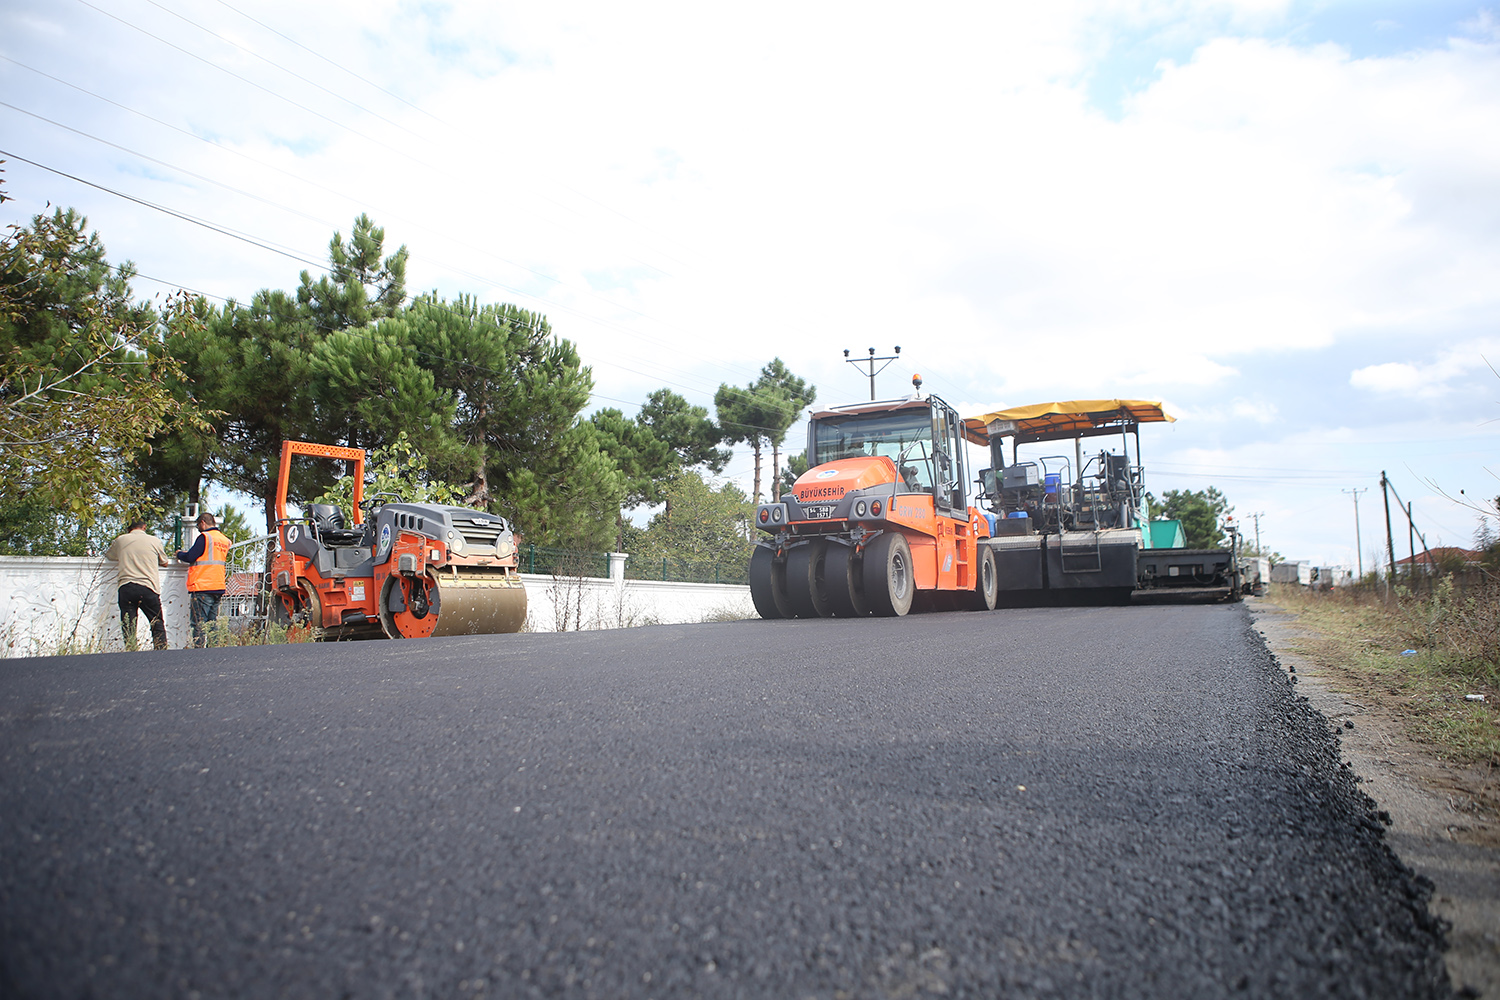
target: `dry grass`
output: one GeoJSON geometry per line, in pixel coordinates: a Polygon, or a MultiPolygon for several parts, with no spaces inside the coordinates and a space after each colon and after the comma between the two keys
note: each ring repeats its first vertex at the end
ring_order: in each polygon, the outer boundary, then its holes
{"type": "Polygon", "coordinates": [[[1461,763],[1500,763],[1500,587],[1490,585],[1459,594],[1449,580],[1439,582],[1431,595],[1416,595],[1400,589],[1388,605],[1378,595],[1349,590],[1312,592],[1290,585],[1274,585],[1267,598],[1294,614],[1315,635],[1300,650],[1362,695],[1377,702],[1398,718],[1410,736],[1446,759],[1461,763]],[[1484,702],[1466,700],[1469,695],[1484,695],[1484,702]]]}

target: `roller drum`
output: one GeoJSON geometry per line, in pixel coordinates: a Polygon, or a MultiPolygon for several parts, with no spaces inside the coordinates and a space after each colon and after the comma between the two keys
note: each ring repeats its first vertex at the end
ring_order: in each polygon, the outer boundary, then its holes
{"type": "Polygon", "coordinates": [[[381,625],[387,636],[393,638],[412,638],[509,633],[520,631],[524,627],[527,611],[527,594],[519,577],[488,574],[449,574],[416,578],[388,577],[381,596],[381,625]]]}
{"type": "Polygon", "coordinates": [[[523,629],[527,614],[527,593],[519,577],[475,576],[461,574],[457,576],[443,575],[437,579],[441,602],[437,625],[431,635],[438,636],[514,633],[523,629]]]}

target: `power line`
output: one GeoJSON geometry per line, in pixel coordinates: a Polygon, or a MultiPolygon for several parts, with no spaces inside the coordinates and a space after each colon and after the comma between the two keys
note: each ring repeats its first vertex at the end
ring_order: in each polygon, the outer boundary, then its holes
{"type": "Polygon", "coordinates": [[[274,201],[194,172],[75,128],[1,100],[0,107],[4,107],[120,151],[166,168],[240,196],[250,199],[330,228],[336,228],[327,221],[274,201]]]}
{"type": "MultiPolygon", "coordinates": [[[[250,193],[62,123],[11,104],[0,103],[18,112],[145,160],[300,217],[336,229],[334,224],[279,203],[250,193]]],[[[594,317],[454,265],[450,265],[429,257],[418,257],[452,273],[502,288],[509,292],[543,303],[554,310],[575,315],[665,346],[666,342],[638,331],[594,317]]],[[[20,67],[192,137],[335,195],[344,196],[338,192],[197,135],[93,93],[6,56],[0,57],[20,67]]],[[[466,249],[492,258],[565,288],[571,286],[557,278],[479,247],[437,232],[420,223],[394,216],[396,220],[433,234],[466,249]]],[[[621,309],[653,322],[662,322],[649,314],[614,301],[587,287],[584,294],[616,309],[621,309]]],[[[704,359],[729,370],[738,367],[704,359]]]]}
{"type": "MultiPolygon", "coordinates": [[[[19,160],[68,178],[91,187],[104,191],[137,203],[166,213],[173,216],[193,223],[226,235],[230,235],[249,243],[268,249],[272,249],[282,254],[317,267],[321,267],[321,264],[315,263],[300,255],[283,249],[277,249],[276,245],[267,240],[253,238],[245,234],[239,233],[224,226],[210,223],[184,212],[182,212],[151,202],[125,194],[103,185],[93,183],[76,176],[23,157],[17,156],[15,158],[19,160]]],[[[200,174],[195,173],[146,155],[100,138],[90,134],[44,117],[15,106],[16,105],[6,105],[19,112],[34,117],[47,122],[53,125],[95,140],[132,155],[138,156],[145,160],[178,170],[188,176],[193,177],[206,183],[211,183],[237,194],[277,207],[310,220],[318,222],[324,225],[328,225],[327,221],[316,218],[297,211],[275,202],[255,195],[211,179],[200,174]]],[[[442,262],[429,259],[431,263],[457,274],[463,275],[485,283],[493,284],[515,294],[543,303],[550,311],[558,311],[572,314],[589,320],[604,326],[628,332],[636,336],[641,336],[648,340],[655,339],[647,336],[636,330],[632,330],[586,314],[568,308],[530,294],[519,289],[496,282],[491,278],[473,273],[457,267],[443,264],[442,262]]],[[[335,125],[362,137],[379,145],[384,145],[368,136],[325,116],[313,111],[304,105],[278,94],[247,79],[238,75],[223,69],[223,67],[214,66],[218,68],[235,78],[267,93],[324,119],[335,125]]],[[[94,10],[105,15],[154,39],[166,45],[203,62],[208,62],[201,57],[159,37],[120,18],[84,0],[79,1],[94,10]]],[[[43,73],[16,60],[5,57],[9,61],[33,72],[36,72],[50,79],[88,94],[98,99],[103,100],[136,114],[143,114],[132,109],[127,108],[123,105],[85,90],[49,74],[43,73]]],[[[649,315],[640,311],[604,298],[591,290],[588,293],[617,308],[621,308],[647,319],[653,319],[649,315]]],[[[546,280],[561,284],[560,280],[551,276],[519,264],[513,261],[504,261],[504,258],[495,257],[505,262],[521,268],[546,280]]],[[[582,193],[575,190],[575,194],[585,197],[604,208],[614,212],[628,221],[638,225],[635,221],[627,216],[612,209],[600,202],[582,193]]],[[[185,134],[192,134],[153,117],[148,115],[142,115],[148,119],[167,126],[185,134]]],[[[648,377],[653,377],[621,365],[602,362],[613,366],[628,371],[648,377]]],[[[706,392],[712,390],[682,385],[679,382],[679,386],[690,391],[702,391],[706,392]]],[[[485,253],[491,256],[497,256],[480,248],[474,247],[470,247],[478,252],[485,253]]],[[[202,26],[183,17],[182,19],[203,30],[202,26]]],[[[157,3],[156,5],[168,13],[174,13],[157,3]]],[[[210,141],[200,136],[195,136],[193,136],[201,141],[210,141]]],[[[216,143],[209,143],[219,148],[228,148],[216,143]]],[[[307,183],[314,184],[314,182],[308,181],[304,178],[297,178],[307,183]]],[[[731,387],[732,391],[743,392],[736,387],[731,387]]],[[[296,177],[297,176],[285,171],[280,171],[290,176],[296,177]]],[[[413,158],[415,162],[421,163],[422,162],[413,158]]],[[[253,160],[255,158],[248,158],[255,162],[261,162],[253,160]]],[[[306,46],[302,46],[298,43],[300,47],[306,48],[306,46]]],[[[293,77],[298,74],[292,73],[293,77]]],[[[299,79],[306,79],[299,76],[299,79]]],[[[238,151],[230,150],[233,153],[238,151]]],[[[401,152],[398,149],[393,151],[401,152]]],[[[425,167],[430,165],[423,164],[425,167]]],[[[711,363],[722,364],[717,362],[711,363]]],[[[724,366],[727,367],[735,367],[733,366],[724,366]]],[[[181,15],[173,15],[181,17],[181,15]]],[[[214,34],[212,31],[208,33],[214,34]]],[[[385,148],[393,148],[388,146],[385,148]]],[[[272,167],[272,169],[280,169],[272,167]]],[[[209,65],[214,65],[210,62],[209,65]]],[[[360,106],[355,104],[356,107],[360,106]]],[[[213,297],[218,298],[218,296],[213,297]]],[[[661,341],[656,342],[661,343],[661,341]]]]}
{"type": "MultiPolygon", "coordinates": [[[[279,249],[268,241],[240,233],[180,211],[127,194],[0,149],[0,155],[6,155],[18,160],[146,207],[264,248],[321,269],[324,265],[289,250],[279,249]]],[[[627,332],[635,332],[610,322],[546,300],[483,275],[430,258],[421,258],[438,267],[481,283],[501,288],[523,298],[531,299],[546,306],[549,311],[570,314],[605,327],[627,332]]],[[[597,362],[652,379],[660,378],[617,363],[601,360],[597,362]]],[[[707,391],[699,388],[665,380],[670,384],[694,392],[707,391]]],[[[232,191],[236,190],[187,171],[181,171],[187,174],[232,191]]],[[[53,124],[50,120],[1,102],[5,106],[53,124]]],[[[143,158],[171,169],[181,169],[165,162],[142,156],[143,158]]],[[[137,156],[133,151],[99,138],[99,141],[137,156]]],[[[731,392],[747,395],[746,391],[732,386],[731,392]]],[[[90,138],[98,138],[64,126],[60,126],[90,138]]],[[[267,202],[275,207],[293,211],[273,202],[267,202]]],[[[327,226],[324,220],[311,219],[327,226]]]]}
{"type": "MultiPolygon", "coordinates": [[[[327,122],[374,145],[400,155],[435,174],[455,181],[460,180],[438,166],[426,162],[406,151],[379,140],[272,90],[138,26],[96,6],[88,0],[77,0],[82,4],[134,30],[151,38],[235,79],[327,122]]],[[[627,257],[670,278],[668,272],[646,261],[627,253],[627,257]]],[[[553,199],[540,195],[546,200],[562,208],[568,208],[553,199]]]]}
{"type": "Polygon", "coordinates": [[[412,130],[337,93],[214,31],[165,6],[157,0],[145,0],[149,4],[213,37],[274,67],[302,82],[332,96],[373,117],[378,118],[418,139],[425,138],[412,130]]]}
{"type": "MultiPolygon", "coordinates": [[[[443,362],[456,367],[466,368],[499,377],[504,377],[507,373],[485,366],[477,365],[471,362],[420,350],[409,345],[405,345],[405,349],[417,356],[443,362]]],[[[212,228],[211,224],[171,211],[111,190],[99,185],[95,185],[59,171],[52,171],[61,175],[120,196],[132,201],[136,201],[142,204],[168,213],[206,227],[212,228]]],[[[183,285],[140,273],[132,268],[130,273],[134,276],[140,277],[196,294],[216,299],[225,302],[231,301],[224,297],[196,291],[183,285]]],[[[728,421],[720,421],[720,426],[729,426],[747,430],[758,430],[770,433],[774,433],[782,429],[728,421]]],[[[45,170],[53,169],[0,149],[0,156],[7,156],[39,167],[45,170]]],[[[366,337],[370,340],[372,347],[375,346],[375,336],[378,326],[373,324],[364,328],[366,337]]],[[[627,405],[643,408],[645,404],[637,402],[615,399],[611,397],[602,397],[627,405]]],[[[123,275],[126,269],[122,266],[108,264],[106,261],[104,265],[123,275]]],[[[359,328],[348,328],[340,332],[348,333],[352,336],[360,336],[359,328]]],[[[614,367],[621,367],[625,370],[649,378],[653,376],[617,365],[610,365],[614,367]]],[[[735,389],[733,391],[747,395],[748,391],[735,389]]],[[[680,385],[677,387],[686,389],[690,387],[680,385]]],[[[590,391],[591,398],[597,394],[590,391]]]]}
{"type": "Polygon", "coordinates": [[[222,6],[265,29],[360,81],[382,92],[396,100],[446,126],[447,122],[417,105],[412,103],[336,62],[280,31],[222,0],[215,0],[222,6]]]}
{"type": "Polygon", "coordinates": [[[193,216],[116,190],[27,158],[0,148],[0,156],[11,158],[84,185],[174,217],[209,230],[314,267],[323,267],[321,263],[214,223],[193,216]]]}
{"type": "Polygon", "coordinates": [[[95,5],[87,0],[77,0],[77,2],[206,65],[292,106],[383,149],[401,156],[440,175],[449,176],[444,171],[413,156],[408,152],[374,138],[354,128],[234,72],[225,67],[159,36],[95,5]]]}

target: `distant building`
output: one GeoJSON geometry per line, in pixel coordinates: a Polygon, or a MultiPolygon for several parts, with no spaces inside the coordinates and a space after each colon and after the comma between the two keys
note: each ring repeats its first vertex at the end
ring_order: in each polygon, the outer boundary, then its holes
{"type": "Polygon", "coordinates": [[[1459,547],[1439,547],[1397,560],[1396,564],[1398,572],[1404,570],[1415,573],[1433,573],[1434,566],[1438,572],[1476,570],[1480,568],[1483,553],[1459,547]]]}
{"type": "Polygon", "coordinates": [[[1299,561],[1283,561],[1272,566],[1270,572],[1270,578],[1272,582],[1298,584],[1308,587],[1312,582],[1312,567],[1310,561],[1301,560],[1299,561]]]}

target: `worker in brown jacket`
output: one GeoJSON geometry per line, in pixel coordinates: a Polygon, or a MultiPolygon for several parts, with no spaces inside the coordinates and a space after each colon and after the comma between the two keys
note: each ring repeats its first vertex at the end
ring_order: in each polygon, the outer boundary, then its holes
{"type": "Polygon", "coordinates": [[[167,637],[160,598],[159,567],[169,566],[162,541],[147,532],[145,520],[135,520],[126,533],[116,537],[105,554],[105,559],[118,563],[118,587],[117,596],[123,636],[127,649],[136,650],[138,614],[144,611],[150,624],[155,649],[167,649],[167,637]]]}

